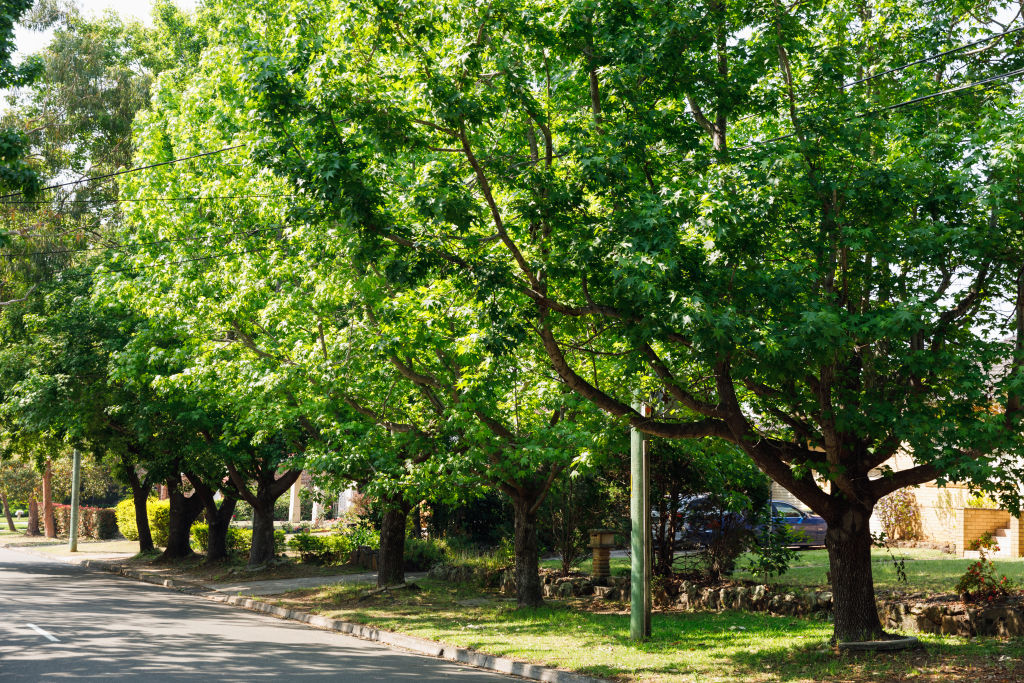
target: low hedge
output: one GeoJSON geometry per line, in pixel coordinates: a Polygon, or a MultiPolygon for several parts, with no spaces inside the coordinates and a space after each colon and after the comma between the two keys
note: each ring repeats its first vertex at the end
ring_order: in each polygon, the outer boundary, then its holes
{"type": "MultiPolygon", "coordinates": [[[[247,528],[229,527],[227,531],[227,548],[230,555],[247,555],[251,549],[252,539],[252,530],[247,528]]],[[[191,541],[202,553],[208,553],[209,545],[209,526],[205,523],[194,523],[191,529],[191,541]]],[[[275,528],[274,535],[275,554],[280,554],[284,552],[285,546],[285,531],[275,528]]]]}
{"type": "MultiPolygon", "coordinates": [[[[107,540],[117,537],[117,518],[115,509],[80,506],[79,511],[79,527],[78,534],[79,538],[89,538],[99,540],[107,540]]],[[[61,536],[68,536],[70,532],[70,505],[54,504],[54,520],[57,533],[61,536]]]]}
{"type": "Polygon", "coordinates": [[[318,534],[300,533],[292,537],[288,543],[289,547],[299,553],[302,562],[318,564],[338,564],[347,562],[352,551],[356,547],[350,535],[334,534],[318,534]]]}
{"type": "MultiPolygon", "coordinates": [[[[147,511],[152,539],[155,546],[166,547],[168,535],[170,501],[161,501],[150,497],[147,501],[147,511]]],[[[116,516],[116,525],[122,535],[128,540],[137,541],[139,536],[135,516],[134,502],[132,498],[127,498],[119,503],[114,509],[116,516]]]]}

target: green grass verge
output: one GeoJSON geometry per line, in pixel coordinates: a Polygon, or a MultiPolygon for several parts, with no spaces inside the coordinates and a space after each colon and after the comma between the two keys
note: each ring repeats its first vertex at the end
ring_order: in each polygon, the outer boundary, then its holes
{"type": "Polygon", "coordinates": [[[518,609],[507,599],[469,587],[422,580],[420,592],[402,590],[366,597],[365,586],[330,586],[282,595],[276,603],[489,653],[600,676],[633,681],[689,682],[694,681],[876,681],[891,680],[976,681],[981,674],[998,676],[991,680],[1018,680],[1024,676],[1024,641],[925,637],[926,650],[895,654],[835,655],[828,645],[832,625],[827,621],[737,612],[665,612],[652,615],[653,639],[639,645],[628,638],[629,617],[620,604],[611,606],[586,599],[549,602],[540,609],[518,609]]]}
{"type": "MultiPolygon", "coordinates": [[[[938,594],[951,592],[958,579],[975,560],[958,558],[936,550],[907,548],[892,550],[894,557],[904,559],[907,583],[900,583],[890,553],[883,549],[872,549],[873,575],[876,588],[883,591],[938,594]]],[[[772,584],[808,588],[827,588],[828,557],[825,549],[799,550],[787,574],[772,580],[772,584]]],[[[994,558],[997,573],[1005,575],[1019,584],[1024,585],[1024,559],[994,558]]],[[[756,578],[743,568],[748,565],[751,556],[747,554],[740,558],[732,578],[752,581],[756,578]]],[[[610,559],[612,575],[629,575],[629,558],[617,557],[610,559]]],[[[547,560],[541,563],[544,568],[561,569],[559,560],[547,560]]],[[[590,573],[592,561],[588,559],[578,565],[583,573],[590,573]]]]}
{"type": "MultiPolygon", "coordinates": [[[[892,549],[895,558],[904,558],[907,584],[900,583],[891,557],[885,549],[872,549],[873,578],[876,589],[910,593],[925,593],[934,594],[951,593],[959,578],[975,560],[958,558],[936,550],[918,549],[892,549]]],[[[772,581],[777,584],[805,587],[827,587],[828,556],[824,549],[800,551],[788,573],[772,581]]],[[[1024,559],[995,558],[994,562],[997,573],[1004,574],[1017,583],[1024,584],[1024,559]]],[[[734,573],[734,578],[753,580],[752,576],[742,569],[747,563],[745,558],[741,558],[737,566],[741,569],[734,573]]]]}

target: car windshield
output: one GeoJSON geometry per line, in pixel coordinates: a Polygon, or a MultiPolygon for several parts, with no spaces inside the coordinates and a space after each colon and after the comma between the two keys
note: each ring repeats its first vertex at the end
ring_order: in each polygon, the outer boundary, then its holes
{"type": "Polygon", "coordinates": [[[790,518],[803,518],[804,514],[794,506],[786,503],[776,502],[772,504],[775,517],[790,518]]]}

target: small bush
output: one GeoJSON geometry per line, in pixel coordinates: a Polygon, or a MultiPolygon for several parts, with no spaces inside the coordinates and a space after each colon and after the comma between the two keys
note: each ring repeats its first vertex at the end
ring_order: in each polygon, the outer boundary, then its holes
{"type": "Polygon", "coordinates": [[[191,544],[204,554],[208,553],[209,547],[209,528],[208,524],[200,522],[195,522],[191,528],[190,532],[191,544]]]}
{"type": "Polygon", "coordinates": [[[111,508],[98,508],[93,511],[95,538],[102,540],[112,539],[117,536],[118,529],[117,516],[115,510],[111,508]]]}
{"type": "Polygon", "coordinates": [[[448,546],[443,540],[435,539],[427,539],[407,538],[405,542],[405,551],[404,555],[405,567],[406,571],[427,571],[436,565],[444,563],[448,560],[449,552],[448,546]]]}
{"type": "Polygon", "coordinates": [[[758,534],[755,545],[751,549],[752,558],[747,566],[748,571],[758,579],[769,581],[786,573],[798,552],[791,546],[798,540],[798,534],[787,525],[779,523],[768,523],[758,534]]]}
{"type": "Polygon", "coordinates": [[[364,546],[373,549],[379,549],[380,543],[380,532],[373,529],[368,523],[362,523],[353,527],[344,535],[351,539],[354,548],[364,546]]]}
{"type": "Polygon", "coordinates": [[[955,589],[964,602],[990,602],[1000,597],[1008,596],[1015,588],[1015,584],[1005,575],[996,578],[993,562],[986,558],[982,549],[982,558],[970,565],[958,581],[955,589]]]}
{"type": "MultiPolygon", "coordinates": [[[[69,534],[70,522],[70,505],[53,504],[53,514],[56,534],[59,536],[66,536],[69,534]]],[[[84,537],[79,528],[79,537],[84,537]]]]}
{"type": "Polygon", "coordinates": [[[169,516],[170,500],[165,500],[161,501],[152,499],[147,502],[147,513],[153,542],[155,546],[166,547],[169,533],[169,516]]]}
{"type": "Polygon", "coordinates": [[[998,543],[991,532],[984,532],[980,537],[969,542],[965,547],[966,550],[977,551],[998,551],[999,549],[998,543]]]}
{"type": "Polygon", "coordinates": [[[306,563],[323,564],[337,564],[347,562],[352,550],[356,547],[350,536],[338,534],[316,534],[303,533],[293,536],[288,542],[288,546],[299,553],[301,560],[306,563]]]}
{"type": "MultiPolygon", "coordinates": [[[[227,550],[230,555],[243,556],[250,552],[252,541],[252,530],[246,528],[228,527],[226,541],[227,550]]],[[[209,524],[197,522],[191,527],[191,535],[192,543],[203,553],[209,553],[209,524]]],[[[275,529],[274,533],[275,547],[275,554],[283,553],[285,548],[285,534],[283,530],[275,529]]]]}
{"type": "Polygon", "coordinates": [[[139,537],[135,516],[134,500],[130,497],[119,502],[114,509],[116,517],[116,521],[117,527],[123,537],[130,541],[137,541],[139,537]]]}
{"type": "MultiPolygon", "coordinates": [[[[170,501],[160,501],[151,497],[147,502],[147,511],[152,539],[155,546],[166,546],[168,536],[169,514],[170,501]]],[[[128,540],[137,541],[139,536],[135,518],[134,502],[132,498],[127,498],[119,503],[114,509],[117,527],[123,537],[128,540]]]]}
{"type": "MultiPolygon", "coordinates": [[[[79,506],[79,520],[78,537],[102,540],[114,538],[117,530],[116,521],[116,514],[113,509],[79,506]]],[[[54,504],[54,518],[56,531],[59,536],[70,536],[71,505],[54,504]]]]}

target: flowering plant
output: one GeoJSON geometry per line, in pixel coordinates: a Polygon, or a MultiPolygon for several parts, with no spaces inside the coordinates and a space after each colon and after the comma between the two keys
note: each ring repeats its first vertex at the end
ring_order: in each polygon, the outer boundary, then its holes
{"type": "Polygon", "coordinates": [[[998,598],[1009,594],[1017,587],[1006,575],[996,578],[994,565],[991,560],[987,559],[983,551],[980,559],[969,566],[956,585],[956,590],[965,602],[990,602],[998,598]]]}

